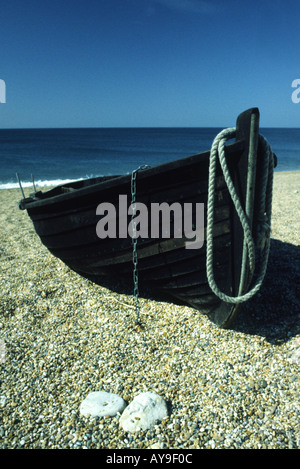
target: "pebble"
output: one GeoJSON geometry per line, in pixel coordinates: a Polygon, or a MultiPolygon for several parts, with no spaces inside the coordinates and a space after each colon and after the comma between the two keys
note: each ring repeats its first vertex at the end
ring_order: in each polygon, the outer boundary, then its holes
{"type": "Polygon", "coordinates": [[[0,339],[0,364],[5,362],[6,356],[6,354],[5,349],[6,349],[4,340],[2,339],[0,339]]]}
{"type": "Polygon", "coordinates": [[[278,179],[283,188],[275,193],[273,243],[270,267],[260,294],[244,305],[234,325],[228,330],[219,329],[204,315],[191,308],[144,295],[141,288],[141,312],[142,328],[136,328],[133,296],[117,292],[118,284],[111,288],[97,285],[77,275],[44,249],[34,231],[26,213],[18,211],[17,205],[20,195],[15,191],[0,191],[0,203],[5,209],[0,212],[1,275],[0,280],[0,339],[2,347],[0,366],[0,449],[85,449],[206,449],[210,448],[253,449],[283,449],[300,448],[299,359],[299,330],[300,308],[297,290],[299,283],[299,231],[296,218],[300,207],[288,207],[288,221],[282,219],[284,213],[285,181],[294,189],[285,173],[278,179]],[[125,431],[119,422],[123,411],[111,416],[81,415],[80,405],[89,394],[98,391],[119,395],[129,406],[139,394],[150,392],[159,395],[167,405],[168,414],[149,428],[131,432],[125,431]],[[282,275],[272,275],[277,268],[282,270],[282,275]]]}
{"type": "Polygon", "coordinates": [[[80,406],[80,414],[86,416],[91,415],[89,416],[96,417],[113,416],[125,409],[126,405],[125,401],[121,397],[116,394],[103,391],[96,391],[88,394],[86,398],[82,402],[80,406]]]}
{"type": "Polygon", "coordinates": [[[300,336],[299,338],[298,338],[292,343],[292,347],[291,351],[289,355],[289,360],[293,363],[300,365],[300,336]]]}
{"type": "Polygon", "coordinates": [[[142,430],[146,430],[153,427],[154,423],[167,417],[168,413],[167,409],[167,405],[164,399],[156,393],[152,392],[144,392],[146,393],[141,393],[134,397],[133,401],[126,408],[120,418],[120,425],[124,431],[131,432],[136,432],[142,430]]]}

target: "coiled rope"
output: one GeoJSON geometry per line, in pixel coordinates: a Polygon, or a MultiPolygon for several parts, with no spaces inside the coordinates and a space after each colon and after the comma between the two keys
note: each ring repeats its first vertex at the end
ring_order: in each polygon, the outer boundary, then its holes
{"type": "Polygon", "coordinates": [[[225,155],[225,142],[236,136],[236,128],[228,128],[220,132],[213,141],[210,154],[209,173],[208,201],[207,210],[207,234],[206,265],[207,277],[209,285],[212,291],[223,301],[235,304],[245,302],[255,295],[259,290],[262,284],[267,268],[269,254],[270,244],[272,200],[273,174],[274,164],[273,153],[269,144],[263,136],[258,135],[263,148],[263,177],[260,188],[258,215],[258,222],[256,238],[256,247],[252,236],[252,232],[247,215],[242,207],[229,173],[225,155]],[[216,173],[216,168],[217,156],[219,159],[226,184],[243,229],[244,235],[244,249],[247,255],[243,255],[243,262],[241,268],[241,273],[244,269],[246,260],[248,256],[251,277],[254,274],[256,261],[255,249],[257,248],[261,261],[260,272],[258,272],[256,281],[252,288],[246,293],[242,294],[244,287],[244,280],[241,275],[238,296],[229,296],[220,290],[215,281],[213,269],[213,234],[214,212],[214,197],[216,173]]]}

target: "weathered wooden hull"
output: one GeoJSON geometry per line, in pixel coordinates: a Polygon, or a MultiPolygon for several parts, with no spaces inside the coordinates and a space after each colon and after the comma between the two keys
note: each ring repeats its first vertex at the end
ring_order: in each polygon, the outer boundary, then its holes
{"type": "MultiPolygon", "coordinates": [[[[99,239],[95,230],[100,217],[96,213],[97,206],[103,202],[111,202],[116,208],[116,214],[118,218],[119,200],[120,194],[127,196],[128,206],[131,202],[131,174],[108,178],[96,178],[60,186],[44,193],[38,193],[21,201],[20,208],[26,209],[42,242],[54,256],[59,258],[72,269],[83,276],[90,278],[94,276],[113,275],[117,278],[125,278],[132,279],[133,266],[132,259],[132,237],[99,239]]],[[[161,291],[207,314],[218,325],[226,327],[237,313],[238,306],[221,301],[212,291],[208,284],[206,274],[206,254],[205,243],[201,249],[186,249],[186,238],[137,238],[139,283],[161,291]]],[[[151,203],[185,203],[204,203],[206,217],[208,186],[209,151],[141,171],[137,174],[136,187],[136,200],[150,207],[151,203]]],[[[238,294],[243,243],[243,234],[220,168],[218,166],[215,194],[214,243],[214,268],[215,278],[220,288],[227,294],[234,295],[238,294]]],[[[250,133],[250,122],[254,115],[258,121],[258,110],[254,108],[240,115],[237,120],[236,141],[226,146],[226,156],[231,175],[240,198],[244,205],[248,168],[248,156],[250,133]]],[[[260,185],[260,150],[258,142],[258,130],[253,137],[257,147],[256,186],[260,185]]],[[[253,230],[255,230],[255,210],[253,216],[253,230]]]]}

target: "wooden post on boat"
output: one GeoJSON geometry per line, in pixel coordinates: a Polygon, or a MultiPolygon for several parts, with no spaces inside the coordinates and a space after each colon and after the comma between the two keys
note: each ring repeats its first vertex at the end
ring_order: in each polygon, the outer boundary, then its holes
{"type": "Polygon", "coordinates": [[[16,173],[16,175],[19,185],[22,195],[23,199],[25,199],[25,196],[21,183],[18,173],[16,173]]]}
{"type": "MultiPolygon", "coordinates": [[[[228,169],[238,197],[250,223],[253,215],[254,198],[255,190],[256,164],[259,134],[259,110],[256,108],[251,108],[238,116],[236,124],[236,141],[243,141],[244,147],[238,159],[233,161],[229,157],[227,160],[228,169]]],[[[230,207],[231,229],[231,248],[230,271],[228,277],[228,281],[224,292],[229,296],[238,296],[243,294],[248,288],[252,278],[249,274],[249,264],[246,251],[245,252],[244,233],[240,220],[232,201],[230,207]]],[[[240,304],[234,304],[222,302],[209,316],[216,324],[222,327],[228,327],[232,322],[240,308],[240,304]]]]}

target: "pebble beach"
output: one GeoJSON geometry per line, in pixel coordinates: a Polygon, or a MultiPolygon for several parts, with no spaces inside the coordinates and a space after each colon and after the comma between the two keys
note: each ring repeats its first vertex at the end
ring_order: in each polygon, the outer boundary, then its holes
{"type": "MultiPolygon", "coordinates": [[[[0,190],[0,258],[1,262],[0,285],[0,449],[186,449],[300,449],[300,294],[299,290],[300,264],[300,172],[282,172],[274,174],[271,252],[265,281],[259,293],[242,307],[238,317],[229,329],[220,329],[205,316],[192,308],[165,301],[151,293],[144,296],[141,288],[141,328],[135,325],[134,299],[132,295],[118,292],[114,286],[100,286],[79,276],[50,254],[40,241],[26,212],[18,210],[20,191],[16,189],[0,190]],[[168,404],[168,416],[155,424],[151,429],[134,433],[126,432],[119,426],[120,414],[110,417],[93,418],[79,414],[80,405],[89,393],[99,390],[119,394],[128,404],[140,393],[151,391],[160,395],[168,404]]],[[[33,191],[25,189],[26,196],[33,191]]]]}

